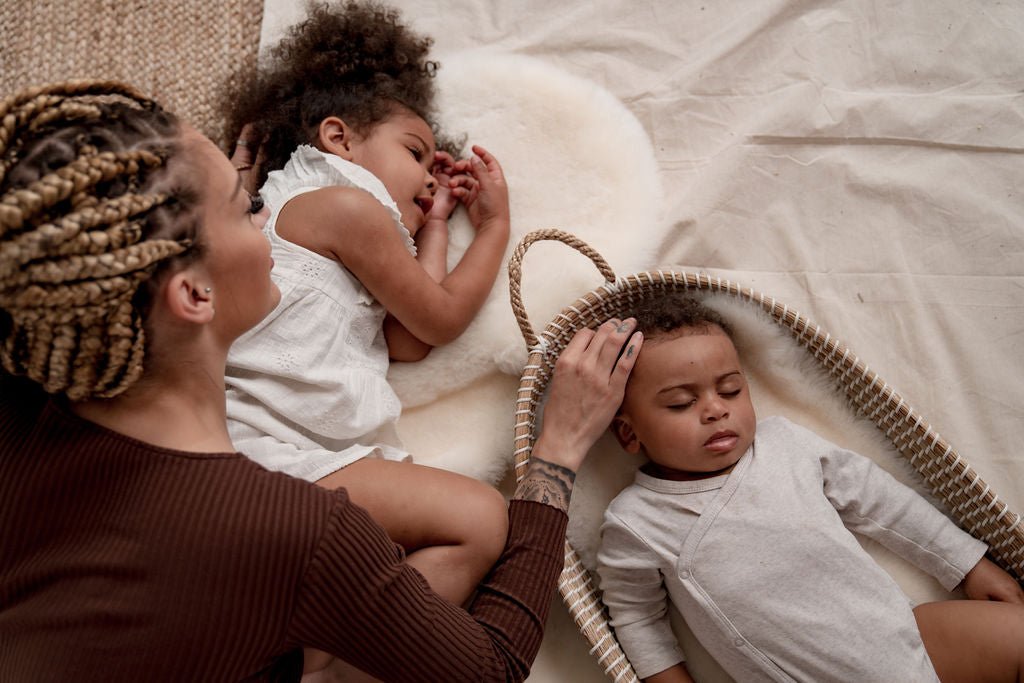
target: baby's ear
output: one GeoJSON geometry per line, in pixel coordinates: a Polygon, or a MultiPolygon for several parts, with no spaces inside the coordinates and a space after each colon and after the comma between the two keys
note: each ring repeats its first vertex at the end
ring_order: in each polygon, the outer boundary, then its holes
{"type": "Polygon", "coordinates": [[[640,442],[629,421],[628,417],[621,414],[613,418],[610,428],[620,445],[626,452],[634,454],[639,453],[641,448],[640,442]]]}
{"type": "Polygon", "coordinates": [[[323,151],[330,153],[347,160],[351,162],[352,156],[353,131],[341,118],[334,116],[329,116],[321,121],[318,127],[317,136],[318,147],[323,151]]]}

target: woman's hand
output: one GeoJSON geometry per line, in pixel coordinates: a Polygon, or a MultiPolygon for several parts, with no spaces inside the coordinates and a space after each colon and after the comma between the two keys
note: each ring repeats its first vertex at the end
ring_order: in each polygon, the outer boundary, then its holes
{"type": "Polygon", "coordinates": [[[256,185],[258,174],[257,165],[263,159],[259,155],[260,141],[255,137],[252,124],[246,124],[242,129],[236,142],[235,147],[230,157],[231,162],[235,167],[241,177],[243,188],[253,196],[260,190],[256,185]]]}
{"type": "Polygon", "coordinates": [[[587,329],[578,331],[557,360],[549,398],[544,409],[542,430],[534,446],[529,468],[513,498],[540,501],[567,511],[576,471],[582,463],[591,447],[607,428],[621,404],[627,380],[643,342],[642,333],[634,333],[635,320],[620,321],[613,319],[601,325],[596,331],[587,329]]]}

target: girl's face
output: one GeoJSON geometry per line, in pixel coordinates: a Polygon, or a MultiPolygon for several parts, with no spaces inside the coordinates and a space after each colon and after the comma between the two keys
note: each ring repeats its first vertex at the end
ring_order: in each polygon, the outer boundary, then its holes
{"type": "Polygon", "coordinates": [[[748,449],[754,438],[756,419],[746,379],[742,371],[736,349],[727,335],[716,325],[704,330],[682,330],[667,336],[646,340],[630,377],[621,410],[613,425],[616,435],[627,451],[644,454],[652,461],[648,468],[653,475],[669,479],[696,479],[731,468],[748,449]]]}
{"type": "Polygon", "coordinates": [[[210,280],[208,295],[215,310],[213,325],[228,343],[258,323],[274,308],[280,299],[280,292],[270,278],[273,261],[270,255],[270,245],[262,230],[270,213],[258,198],[252,198],[242,187],[239,175],[231,163],[210,140],[193,129],[186,127],[183,138],[190,159],[205,169],[201,211],[201,239],[204,249],[202,264],[210,280]]]}
{"type": "Polygon", "coordinates": [[[354,134],[349,149],[352,162],[367,169],[380,179],[398,206],[404,224],[413,235],[422,227],[433,203],[433,196],[438,186],[431,173],[434,164],[435,148],[434,137],[429,125],[420,117],[404,109],[396,109],[395,113],[385,120],[374,125],[364,135],[354,134]]]}

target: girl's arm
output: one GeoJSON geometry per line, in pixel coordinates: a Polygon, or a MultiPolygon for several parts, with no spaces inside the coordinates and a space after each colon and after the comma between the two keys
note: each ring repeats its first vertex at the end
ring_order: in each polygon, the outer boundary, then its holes
{"type": "Polygon", "coordinates": [[[477,234],[461,261],[440,283],[435,281],[407,250],[389,212],[369,194],[352,188],[331,187],[303,194],[290,201],[280,213],[277,232],[283,237],[343,263],[380,303],[416,338],[433,347],[450,342],[466,328],[486,299],[500,266],[509,235],[508,190],[498,161],[481,147],[473,147],[479,157],[471,160],[470,173],[479,187],[477,197],[466,207],[477,234]]]}
{"type": "MultiPolygon", "coordinates": [[[[467,199],[471,190],[461,187],[464,181],[457,179],[453,184],[453,176],[465,176],[468,169],[468,160],[455,161],[447,152],[436,152],[433,172],[438,184],[438,189],[434,196],[434,203],[423,225],[415,235],[418,262],[435,282],[441,283],[447,274],[448,220],[461,199],[467,199]]],[[[390,360],[411,362],[421,360],[428,355],[432,347],[415,336],[389,312],[383,324],[390,360]]]]}

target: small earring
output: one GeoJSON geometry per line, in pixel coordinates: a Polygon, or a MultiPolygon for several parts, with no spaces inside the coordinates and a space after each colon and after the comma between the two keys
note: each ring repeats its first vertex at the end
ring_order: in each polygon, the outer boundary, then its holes
{"type": "Polygon", "coordinates": [[[205,287],[203,291],[207,294],[211,293],[212,289],[209,287],[205,287]]]}

